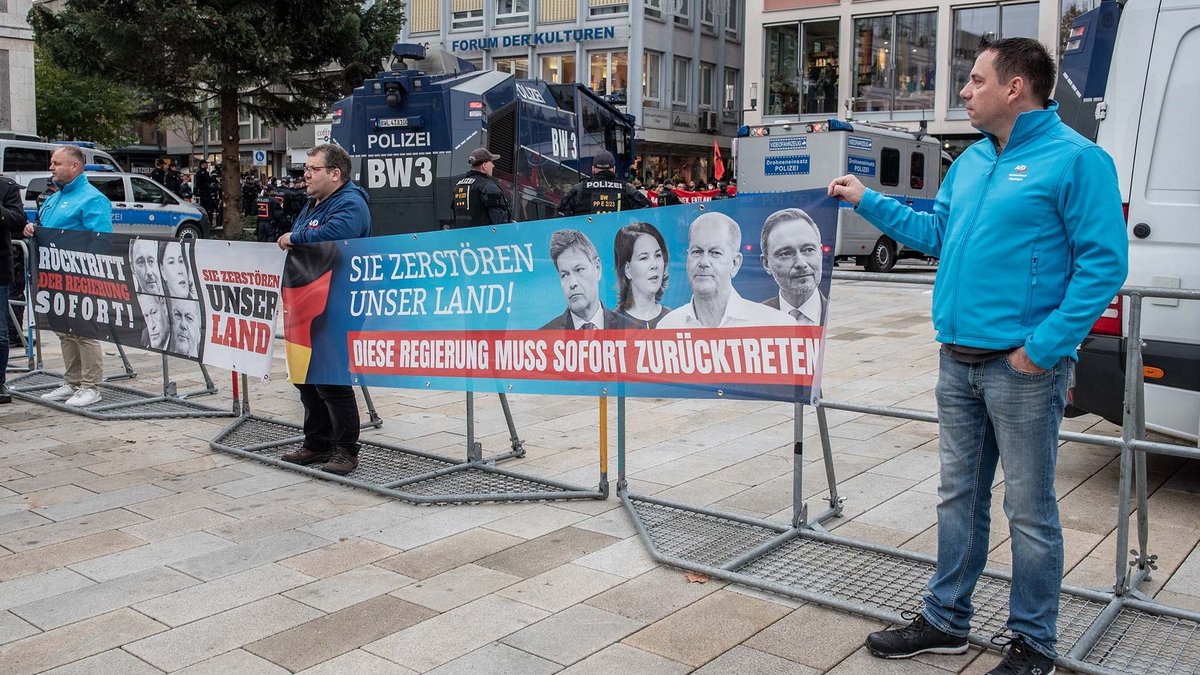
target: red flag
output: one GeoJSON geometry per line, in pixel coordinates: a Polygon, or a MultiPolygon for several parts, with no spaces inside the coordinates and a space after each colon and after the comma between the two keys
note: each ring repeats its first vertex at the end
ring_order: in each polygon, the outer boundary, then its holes
{"type": "Polygon", "coordinates": [[[713,159],[714,175],[717,180],[721,180],[725,173],[725,168],[724,164],[717,141],[714,138],[713,159]]]}

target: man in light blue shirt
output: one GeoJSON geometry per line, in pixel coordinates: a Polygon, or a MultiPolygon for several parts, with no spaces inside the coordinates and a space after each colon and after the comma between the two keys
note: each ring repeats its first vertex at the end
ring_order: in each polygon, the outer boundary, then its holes
{"type": "MultiPolygon", "coordinates": [[[[60,189],[50,196],[39,210],[37,221],[26,226],[25,234],[32,237],[36,226],[67,230],[102,232],[112,232],[112,206],[111,201],[89,183],[84,172],[85,158],[80,149],[74,146],[59,146],[51,156],[50,169],[53,181],[60,189]]],[[[103,376],[102,352],[98,341],[68,333],[56,333],[60,341],[65,363],[64,384],[43,396],[46,400],[63,401],[69,406],[80,407],[94,404],[102,400],[97,386],[103,376]]]]}

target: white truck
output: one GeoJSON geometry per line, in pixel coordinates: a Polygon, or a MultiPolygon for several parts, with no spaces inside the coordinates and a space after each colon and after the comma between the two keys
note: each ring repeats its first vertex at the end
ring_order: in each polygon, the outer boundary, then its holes
{"type": "MultiPolygon", "coordinates": [[[[1055,94],[1064,120],[1107,150],[1116,163],[1129,234],[1129,285],[1200,289],[1200,122],[1200,0],[1130,0],[1124,4],[1109,0],[1076,19],[1061,60],[1061,70],[1055,94]]],[[[1145,410],[1147,428],[1194,442],[1200,440],[1200,301],[1147,298],[1142,303],[1141,337],[1144,342],[1145,410]]],[[[1126,339],[1128,332],[1128,300],[1116,299],[1082,345],[1076,385],[1072,393],[1072,413],[1093,412],[1119,424],[1121,420],[1126,339]]]]}
{"type": "MultiPolygon", "coordinates": [[[[834,178],[849,173],[856,175],[868,187],[920,210],[931,210],[949,157],[942,152],[938,140],[923,133],[861,122],[832,119],[824,122],[779,122],[740,128],[736,141],[738,194],[766,193],[827,187],[834,178]]],[[[925,258],[926,254],[897,244],[846,205],[839,212],[835,257],[854,259],[869,271],[884,272],[891,270],[898,258],[914,257],[925,258]]]]}

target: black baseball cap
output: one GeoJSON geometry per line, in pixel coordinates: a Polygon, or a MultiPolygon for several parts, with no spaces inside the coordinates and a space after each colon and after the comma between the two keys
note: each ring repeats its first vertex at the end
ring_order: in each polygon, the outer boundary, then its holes
{"type": "Polygon", "coordinates": [[[487,148],[477,148],[470,153],[468,163],[472,166],[478,166],[489,161],[494,161],[501,158],[500,155],[491,153],[487,148]]]}
{"type": "Polygon", "coordinates": [[[615,159],[612,153],[603,149],[594,156],[593,165],[596,168],[615,168],[615,159]]]}

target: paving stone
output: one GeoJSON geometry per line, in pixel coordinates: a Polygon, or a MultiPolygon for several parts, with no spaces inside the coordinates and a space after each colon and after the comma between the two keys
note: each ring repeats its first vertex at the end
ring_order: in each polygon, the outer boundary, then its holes
{"type": "Polygon", "coordinates": [[[122,609],[72,624],[11,643],[0,648],[0,663],[4,664],[5,675],[29,675],[83,659],[165,630],[164,626],[130,609],[122,609]]]}
{"type": "Polygon", "coordinates": [[[634,578],[660,565],[648,554],[640,537],[633,536],[575,560],[574,564],[626,578],[634,578]]]}
{"type": "Polygon", "coordinates": [[[655,623],[625,639],[624,643],[695,667],[699,667],[773,623],[786,614],[787,610],[781,606],[726,591],[719,591],[655,623]]]}
{"type": "Polygon", "coordinates": [[[150,468],[143,468],[111,476],[101,476],[74,482],[80,487],[96,493],[106,493],[150,483],[169,475],[156,469],[150,468]]]}
{"type": "Polygon", "coordinates": [[[154,568],[105,582],[89,586],[31,603],[15,607],[10,611],[44,630],[48,630],[166,594],[197,584],[196,580],[184,574],[164,568],[154,568]]]}
{"type": "Polygon", "coordinates": [[[319,611],[283,597],[273,596],[268,598],[187,624],[125,646],[127,651],[161,669],[171,671],[197,663],[311,620],[321,615],[319,611]]]}
{"type": "Polygon", "coordinates": [[[436,616],[437,612],[388,595],[381,595],[313,620],[246,646],[246,650],[284,667],[293,672],[305,669],[436,616]]]}
{"type": "Polygon", "coordinates": [[[429,671],[429,675],[507,675],[511,673],[520,673],[524,675],[547,675],[560,670],[560,666],[537,656],[500,644],[492,643],[429,671]]]}
{"type": "Polygon", "coordinates": [[[7,611],[0,612],[0,645],[6,644],[41,632],[38,628],[7,611]]]}
{"type": "Polygon", "coordinates": [[[366,645],[363,649],[417,671],[422,672],[439,666],[544,618],[549,613],[512,600],[494,596],[487,596],[366,645]]]}
{"type": "Polygon", "coordinates": [[[637,534],[636,529],[625,508],[618,508],[597,515],[575,524],[575,528],[596,532],[623,539],[637,534]]]}
{"type": "Polygon", "coordinates": [[[128,526],[145,521],[146,518],[124,509],[116,509],[60,522],[34,526],[0,536],[0,545],[17,552],[54,544],[128,526]]]}
{"type": "Polygon", "coordinates": [[[231,520],[221,524],[205,528],[210,533],[235,542],[241,542],[266,536],[280,532],[294,529],[313,522],[315,517],[302,513],[289,510],[280,509],[253,517],[239,520],[231,520]]]}
{"type": "Polygon", "coordinates": [[[99,581],[109,580],[162,565],[169,565],[207,553],[215,553],[235,546],[230,541],[203,532],[195,532],[152,543],[139,547],[99,557],[72,565],[72,569],[92,579],[99,581]]]}
{"type": "Polygon", "coordinates": [[[333,517],[299,528],[301,531],[331,540],[342,538],[360,537],[369,533],[377,533],[413,518],[429,514],[428,508],[420,508],[410,504],[399,502],[389,502],[342,515],[333,517]]]}
{"type": "Polygon", "coordinates": [[[208,509],[196,509],[123,528],[121,531],[148,542],[155,542],[219,526],[228,523],[233,522],[233,518],[208,509]]]}
{"type": "Polygon", "coordinates": [[[239,573],[226,576],[136,604],[135,609],[169,626],[178,626],[271,596],[311,582],[313,578],[274,564],[266,564],[239,573]]]}
{"type": "Polygon", "coordinates": [[[0,558],[0,581],[45,571],[140,546],[145,543],[142,539],[119,531],[104,532],[10,555],[0,558]]]}
{"type": "Polygon", "coordinates": [[[149,518],[157,519],[202,508],[209,508],[216,511],[219,507],[233,502],[232,498],[203,489],[199,489],[165,496],[129,506],[127,510],[143,515],[149,518]]]}
{"type": "Polygon", "coordinates": [[[498,596],[506,597],[553,612],[559,611],[621,583],[623,578],[571,564],[565,564],[496,592],[498,596]]]}
{"type": "Polygon", "coordinates": [[[10,509],[25,508],[45,517],[48,522],[55,520],[41,511],[49,507],[82,500],[96,496],[96,493],[73,484],[62,485],[20,495],[5,490],[6,495],[2,507],[10,509]]]}
{"type": "Polygon", "coordinates": [[[617,542],[618,538],[591,531],[567,527],[496,553],[478,560],[477,564],[511,574],[528,578],[542,573],[617,542]]]}
{"type": "Polygon", "coordinates": [[[413,583],[392,593],[398,597],[438,611],[444,612],[521,581],[522,578],[469,563],[433,577],[413,583]]]}
{"type": "Polygon", "coordinates": [[[207,581],[293,556],[328,545],[330,541],[296,531],[291,531],[248,541],[203,555],[199,555],[173,564],[172,567],[192,576],[207,581]]]}
{"type": "Polygon", "coordinates": [[[382,658],[359,649],[344,654],[302,671],[297,675],[344,675],[348,673],[355,675],[416,675],[414,671],[382,658]]]}
{"type": "Polygon", "coordinates": [[[684,675],[692,671],[691,667],[639,649],[625,644],[615,644],[561,671],[559,675],[610,675],[614,673],[652,673],[656,675],[684,675]]]}
{"type": "Polygon", "coordinates": [[[44,675],[95,675],[99,673],[105,675],[158,675],[163,672],[156,668],[120,649],[111,649],[99,654],[47,671],[44,675]]]}
{"type": "Polygon", "coordinates": [[[575,605],[502,639],[501,642],[563,665],[570,665],[614,643],[644,627],[643,623],[585,605],[575,605]]]}
{"type": "Polygon", "coordinates": [[[526,539],[532,539],[571,525],[587,518],[585,515],[542,504],[529,509],[518,514],[489,523],[484,527],[488,529],[516,536],[526,539]]]}
{"type": "Polygon", "coordinates": [[[376,533],[369,533],[362,536],[399,549],[408,550],[506,517],[503,512],[483,507],[469,507],[467,508],[453,508],[410,520],[376,533]]]}
{"type": "Polygon", "coordinates": [[[257,675],[288,675],[289,671],[278,665],[240,649],[236,649],[187,667],[181,670],[175,671],[176,675],[228,675],[232,673],[253,673],[257,675]]]}
{"type": "MultiPolygon", "coordinates": [[[[219,467],[177,475],[165,473],[163,478],[155,480],[153,484],[178,493],[201,489],[246,478],[250,475],[233,467],[219,467]]],[[[164,472],[171,470],[167,467],[161,465],[157,470],[164,472]]]]}
{"type": "Polygon", "coordinates": [[[523,542],[520,538],[484,529],[479,529],[469,532],[456,534],[380,561],[376,565],[405,575],[415,579],[426,579],[464,564],[474,562],[523,542]]]}
{"type": "Polygon", "coordinates": [[[874,657],[863,647],[855,652],[835,667],[828,671],[826,675],[878,675],[884,667],[889,675],[928,675],[932,673],[943,673],[948,672],[932,667],[924,662],[913,660],[895,659],[882,662],[879,658],[874,657]]]}
{"type": "Polygon", "coordinates": [[[860,648],[868,633],[883,629],[883,623],[811,604],[807,604],[792,612],[745,642],[746,646],[825,671],[844,660],[860,648]]]}
{"type": "Polygon", "coordinates": [[[919,533],[936,524],[937,518],[936,509],[941,499],[936,495],[911,491],[900,494],[856,517],[854,521],[914,533],[919,533]]]}
{"type": "Polygon", "coordinates": [[[821,671],[760,651],[742,646],[737,646],[695,671],[695,675],[818,675],[821,671]]]}
{"type": "Polygon", "coordinates": [[[235,499],[265,492],[311,480],[307,475],[287,471],[275,471],[220,484],[210,489],[215,492],[235,499]]]}
{"type": "Polygon", "coordinates": [[[286,596],[326,612],[334,612],[379,595],[385,594],[412,583],[414,579],[371,565],[365,565],[340,574],[308,584],[284,593],[286,596]]]}
{"type": "Polygon", "coordinates": [[[0,583],[0,610],[5,610],[92,585],[93,581],[69,569],[59,568],[32,575],[17,578],[0,583]]]}
{"type": "Polygon", "coordinates": [[[715,579],[702,584],[689,582],[684,571],[673,568],[659,567],[587,600],[586,604],[648,624],[655,622],[725,587],[725,582],[715,579]]]}
{"type": "Polygon", "coordinates": [[[24,529],[41,525],[50,524],[52,521],[33,512],[22,505],[18,507],[14,506],[10,512],[0,514],[0,535],[6,534],[24,529]]]}
{"type": "Polygon", "coordinates": [[[370,564],[398,553],[396,549],[365,539],[356,538],[343,541],[312,551],[280,561],[280,564],[296,570],[314,578],[330,577],[366,564],[370,564]]]}
{"type": "Polygon", "coordinates": [[[97,475],[80,468],[73,467],[61,470],[4,482],[0,486],[20,494],[34,493],[51,488],[72,484],[97,477],[97,475]]]}

